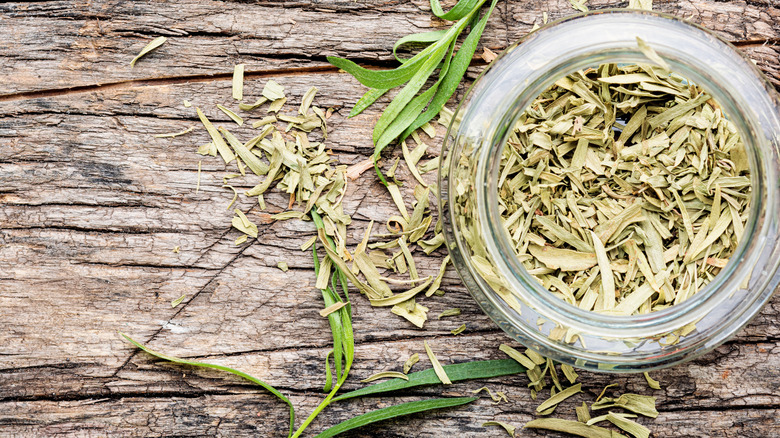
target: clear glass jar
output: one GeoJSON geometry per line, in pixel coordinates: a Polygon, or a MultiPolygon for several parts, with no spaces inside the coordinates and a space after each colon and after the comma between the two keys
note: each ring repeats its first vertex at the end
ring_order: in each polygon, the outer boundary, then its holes
{"type": "Polygon", "coordinates": [[[457,110],[444,143],[440,173],[440,211],[444,224],[445,235],[452,260],[468,289],[484,311],[512,337],[552,359],[586,369],[616,372],[645,371],[670,366],[695,358],[717,347],[744,326],[770,298],[779,281],[780,245],[778,217],[780,210],[780,98],[758,69],[736,49],[707,30],[666,15],[641,11],[607,10],[567,18],[532,33],[506,50],[472,86],[457,110]],[[634,316],[610,316],[579,309],[553,296],[520,265],[498,214],[497,185],[501,153],[515,121],[534,98],[558,79],[575,71],[605,63],[627,63],[648,62],[636,45],[639,36],[671,65],[672,70],[690,79],[712,95],[739,130],[749,158],[752,183],[751,211],[743,238],[726,267],[713,281],[687,301],[652,313],[634,316]]]}

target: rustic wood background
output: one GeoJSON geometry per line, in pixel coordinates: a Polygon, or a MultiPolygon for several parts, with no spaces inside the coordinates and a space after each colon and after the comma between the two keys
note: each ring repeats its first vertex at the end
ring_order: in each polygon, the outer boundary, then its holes
{"type": "MultiPolygon", "coordinates": [[[[401,36],[446,25],[430,16],[428,0],[210,1],[105,1],[0,2],[0,436],[284,436],[287,409],[272,396],[233,376],[163,364],[132,348],[116,335],[119,329],[160,351],[242,369],[280,388],[296,405],[300,422],[323,397],[323,361],[331,341],[326,320],[316,313],[323,305],[314,284],[311,258],[297,248],[314,233],[312,224],[294,220],[274,223],[263,213],[249,215],[261,224],[261,239],[236,248],[226,206],[233,194],[220,186],[225,167],[220,159],[204,158],[201,190],[196,194],[197,146],[208,141],[204,129],[173,139],[155,139],[152,134],[178,131],[199,124],[192,108],[183,108],[182,98],[205,109],[213,121],[231,123],[214,105],[231,103],[230,80],[234,63],[247,63],[246,97],[256,98],[269,77],[286,86],[293,106],[310,85],[318,86],[317,105],[336,108],[327,142],[341,163],[352,164],[371,154],[370,131],[380,112],[376,107],[351,120],[346,115],[365,87],[326,64],[326,55],[341,55],[375,67],[392,67],[391,44],[401,36]],[[170,40],[131,69],[128,62],[151,38],[165,34],[170,40]],[[175,309],[169,303],[184,293],[188,297],[175,309]],[[289,273],[275,268],[278,261],[289,263],[289,273]]],[[[780,298],[775,297],[757,318],[730,341],[699,360],[655,374],[665,389],[651,392],[642,377],[581,373],[585,392],[561,405],[556,414],[572,419],[574,405],[593,400],[606,383],[618,382],[621,390],[658,395],[660,415],[657,420],[638,419],[659,436],[780,437],[780,298]]],[[[356,363],[345,389],[361,388],[359,380],[381,370],[400,370],[403,361],[415,351],[423,356],[415,371],[430,367],[421,345],[426,338],[444,364],[504,356],[495,348],[509,339],[478,310],[451,268],[443,281],[447,295],[423,300],[433,317],[422,331],[359,296],[355,300],[356,363]],[[435,320],[440,310],[462,307],[464,316],[435,320]],[[461,336],[448,333],[464,321],[469,329],[461,336]]],[[[507,393],[511,402],[494,405],[487,398],[465,407],[388,422],[352,435],[358,437],[502,436],[499,430],[480,427],[484,421],[501,420],[520,426],[533,417],[537,402],[530,401],[525,375],[416,389],[393,399],[369,398],[334,404],[309,427],[311,435],[349,417],[377,407],[430,395],[467,395],[484,384],[507,393]]],[[[780,3],[776,0],[664,0],[655,8],[709,27],[750,56],[774,84],[780,86],[780,3]]],[[[548,13],[551,20],[575,13],[566,0],[501,1],[485,31],[484,44],[496,52],[524,35],[548,13]]],[[[350,228],[353,244],[371,219],[382,223],[394,209],[389,197],[369,172],[350,186],[344,204],[356,223],[350,228]]],[[[424,274],[435,272],[444,254],[419,258],[424,274]]],[[[590,0],[590,8],[625,7],[625,1],[590,0]]],[[[270,212],[280,211],[288,200],[280,195],[267,197],[270,212]]],[[[523,430],[518,436],[559,436],[523,430]]],[[[476,61],[469,74],[473,78],[485,64],[476,61]]],[[[252,128],[234,130],[247,139],[252,128]]],[[[245,198],[239,207],[246,211],[253,205],[245,198]]],[[[441,131],[431,152],[438,152],[441,131]]]]}

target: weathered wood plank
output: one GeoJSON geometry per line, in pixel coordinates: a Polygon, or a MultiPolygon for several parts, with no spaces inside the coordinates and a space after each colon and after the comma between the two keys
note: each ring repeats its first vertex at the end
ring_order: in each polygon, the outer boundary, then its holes
{"type": "MultiPolygon", "coordinates": [[[[176,354],[193,357],[207,352],[211,361],[239,367],[289,391],[317,391],[322,383],[322,360],[330,342],[325,321],[315,313],[320,309],[318,292],[312,290],[311,263],[297,247],[312,234],[311,224],[294,221],[263,225],[264,245],[253,245],[240,254],[227,224],[232,213],[223,210],[232,193],[219,189],[225,166],[218,159],[206,158],[200,194],[194,194],[196,161],[195,146],[207,140],[203,129],[175,139],[150,139],[152,133],[171,132],[195,124],[191,109],[180,106],[184,97],[205,108],[228,102],[229,81],[101,90],[78,102],[65,95],[0,104],[1,134],[19,139],[2,147],[4,207],[0,212],[0,261],[5,289],[0,294],[0,310],[32,316],[0,336],[7,353],[0,356],[4,403],[19,409],[4,420],[15,434],[32,431],[89,434],[92,415],[104,420],[94,434],[119,433],[136,427],[140,436],[170,430],[209,434],[214,426],[203,418],[223,417],[224,434],[271,434],[283,421],[284,409],[266,396],[247,396],[235,380],[215,378],[215,373],[156,366],[147,356],[136,354],[114,334],[119,328],[144,341],[158,332],[151,346],[176,354]],[[105,416],[105,409],[119,409],[129,403],[140,420],[126,424],[118,415],[105,416]],[[236,417],[250,407],[276,419],[255,427],[255,415],[236,417]],[[150,426],[142,422],[166,409],[177,412],[177,419],[165,417],[150,426]],[[185,293],[189,296],[178,309],[170,309],[169,301],[185,293]],[[75,414],[103,396],[110,400],[94,403],[95,414],[75,414]],[[293,268],[285,274],[274,267],[280,259],[293,268]],[[57,333],[40,331],[41,321],[49,321],[57,333]],[[185,395],[187,399],[167,398],[173,394],[185,395]]],[[[661,379],[670,386],[660,401],[661,409],[730,409],[727,418],[712,434],[724,433],[756,406],[778,406],[777,388],[766,388],[763,382],[776,382],[778,298],[764,314],[732,343],[692,365],[672,369],[661,379]]],[[[436,337],[437,351],[444,363],[500,357],[494,348],[505,339],[466,294],[452,270],[445,279],[446,297],[424,300],[434,315],[451,306],[465,309],[461,318],[430,321],[423,332],[383,310],[369,307],[361,297],[354,300],[359,359],[347,389],[359,387],[358,380],[379,370],[396,369],[411,352],[421,352],[421,337],[436,337]],[[468,337],[453,338],[447,333],[462,321],[469,321],[468,337]]],[[[372,149],[365,133],[379,113],[373,108],[360,117],[346,120],[338,111],[330,121],[333,128],[327,140],[344,163],[360,160],[372,149]]],[[[383,220],[395,210],[385,192],[367,177],[351,187],[344,204],[355,220],[352,242],[357,240],[368,219],[383,220]]],[[[279,78],[293,97],[290,108],[313,80],[322,91],[319,105],[340,107],[359,94],[360,86],[335,74],[279,78]]],[[[430,437],[450,429],[489,436],[478,424],[513,410],[485,411],[463,411],[425,420],[430,437]]],[[[493,381],[517,397],[517,424],[530,420],[534,405],[528,401],[523,377],[493,381]]],[[[357,402],[332,411],[321,419],[332,423],[371,406],[371,402],[357,402]]],[[[615,377],[587,374],[587,392],[594,396],[615,377]]],[[[617,377],[626,390],[646,392],[642,378],[617,377]]],[[[434,272],[441,258],[436,256],[419,260],[422,273],[434,272]]],[[[297,396],[302,412],[311,409],[317,397],[297,396]]],[[[287,198],[270,195],[268,204],[281,211],[287,198]]],[[[258,92],[264,80],[247,81],[247,92],[258,92]]],[[[208,113],[227,127],[231,123],[217,112],[208,113]]],[[[756,429],[761,434],[775,425],[770,422],[756,429]]],[[[418,393],[435,394],[442,389],[430,388],[418,393]]],[[[251,130],[235,130],[248,138],[251,130]]],[[[412,422],[423,428],[422,417],[412,422]]],[[[411,180],[402,167],[401,178],[411,180]]]]}
{"type": "MultiPolygon", "coordinates": [[[[188,0],[181,2],[145,2],[92,2],[0,3],[0,23],[5,30],[4,39],[9,43],[0,48],[0,73],[5,79],[0,86],[0,95],[50,89],[59,89],[152,78],[198,77],[229,74],[233,63],[246,62],[248,71],[265,72],[326,67],[325,55],[337,55],[390,66],[392,43],[406,34],[442,27],[445,23],[431,18],[427,1],[377,3],[371,1],[351,2],[329,1],[314,6],[271,2],[257,3],[188,0]],[[131,68],[128,62],[152,36],[169,35],[169,42],[131,68]],[[40,25],[41,17],[47,17],[45,30],[40,25]]],[[[657,10],[686,18],[713,30],[729,41],[777,44],[780,39],[780,10],[776,2],[758,3],[736,1],[676,0],[656,4],[657,10]]],[[[540,24],[545,11],[552,20],[575,14],[567,0],[535,0],[520,2],[504,2],[490,19],[482,44],[499,50],[527,34],[535,23],[540,24]]],[[[625,1],[599,0],[590,3],[590,8],[625,7],[625,1]]],[[[780,78],[775,64],[760,65],[771,77],[780,78]]]]}
{"type": "MultiPolygon", "coordinates": [[[[225,166],[217,159],[199,157],[192,151],[208,139],[203,129],[175,139],[153,139],[151,134],[177,131],[198,123],[191,110],[180,105],[185,98],[204,108],[211,119],[248,139],[253,129],[236,127],[214,107],[218,103],[231,105],[229,77],[233,62],[248,62],[247,96],[256,98],[269,74],[289,89],[291,111],[310,84],[320,88],[317,105],[336,108],[327,142],[341,164],[363,160],[372,150],[368,133],[380,112],[373,108],[353,120],[343,117],[364,89],[348,76],[330,71],[306,72],[324,64],[324,55],[335,53],[386,66],[393,39],[442,25],[428,14],[427,1],[399,2],[194,2],[181,3],[129,2],[0,4],[0,41],[14,40],[0,51],[1,94],[43,90],[37,95],[0,96],[0,317],[0,429],[4,435],[35,436],[173,435],[282,436],[286,419],[285,406],[237,379],[212,372],[162,365],[130,348],[114,331],[122,330],[162,351],[241,368],[283,389],[305,417],[322,397],[323,361],[330,339],[326,321],[317,315],[321,298],[313,288],[312,261],[297,247],[314,233],[311,224],[295,221],[272,223],[264,213],[250,215],[261,224],[263,243],[236,248],[227,205],[233,193],[221,187],[225,166]],[[151,35],[179,35],[131,71],[126,63],[151,35]],[[85,89],[49,91],[45,89],[119,82],[85,89]],[[195,194],[197,162],[203,160],[201,190],[195,194]],[[292,269],[284,274],[274,266],[283,259],[292,269]],[[185,301],[172,310],[169,302],[185,293],[185,301]]],[[[773,436],[779,433],[780,297],[775,297],[758,318],[726,345],[700,359],[657,375],[666,389],[658,391],[660,418],[643,422],[661,436],[773,436]]],[[[507,339],[474,304],[451,269],[444,279],[445,296],[422,300],[431,310],[426,330],[417,329],[383,309],[371,308],[361,296],[354,297],[357,358],[347,389],[360,387],[358,380],[381,370],[396,370],[428,338],[444,363],[503,357],[495,348],[507,339]],[[464,316],[438,321],[434,316],[449,307],[462,307],[464,316]],[[448,331],[468,320],[466,336],[453,337],[448,331]]],[[[672,2],[658,4],[658,9],[692,18],[740,45],[766,73],[778,80],[778,3],[672,2]]],[[[494,406],[484,399],[472,406],[385,425],[352,436],[496,436],[480,424],[497,418],[521,425],[532,418],[536,403],[529,400],[525,376],[487,381],[492,388],[506,391],[513,402],[494,406]]],[[[486,34],[486,45],[498,49],[523,35],[548,10],[552,19],[571,14],[567,1],[506,2],[496,11],[486,34]]],[[[349,239],[354,245],[370,219],[382,222],[395,210],[385,192],[370,174],[350,185],[344,207],[355,219],[349,239]]],[[[618,382],[623,390],[651,394],[641,376],[614,376],[584,373],[585,395],[561,407],[560,412],[571,417],[575,402],[593,399],[607,383],[618,382]]],[[[313,432],[386,402],[368,398],[334,406],[315,423],[313,432]]],[[[485,382],[471,382],[460,386],[423,388],[404,395],[404,400],[431,395],[467,395],[485,382]]],[[[422,274],[436,272],[441,253],[417,261],[422,274]]],[[[272,213],[286,208],[287,198],[277,193],[266,198],[272,213]]],[[[232,181],[240,191],[257,182],[250,178],[232,181]]],[[[624,4],[616,2],[591,2],[592,8],[624,4]]],[[[242,200],[238,207],[249,211],[253,202],[242,200]]],[[[412,181],[402,165],[400,179],[412,181]]],[[[415,370],[430,366],[425,356],[415,370]]],[[[429,151],[437,153],[440,136],[429,151]]]]}

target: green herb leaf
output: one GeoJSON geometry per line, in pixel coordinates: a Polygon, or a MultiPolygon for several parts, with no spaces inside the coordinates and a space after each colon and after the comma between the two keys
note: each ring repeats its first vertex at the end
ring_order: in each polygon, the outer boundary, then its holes
{"type": "Polygon", "coordinates": [[[431,0],[430,3],[432,12],[440,19],[452,21],[458,20],[468,14],[479,3],[479,0],[461,0],[446,13],[443,10],[439,0],[431,0]]]}
{"type": "Polygon", "coordinates": [[[418,116],[406,129],[400,136],[399,140],[402,141],[407,137],[415,130],[421,127],[438,115],[441,110],[455,92],[471,62],[487,22],[498,0],[493,0],[489,9],[482,18],[471,31],[460,47],[452,60],[446,75],[441,79],[438,89],[430,102],[426,111],[418,116]]]}
{"type": "Polygon", "coordinates": [[[359,114],[376,101],[380,97],[386,93],[390,89],[383,89],[371,88],[362,96],[354,106],[347,117],[351,118],[359,114]]]}
{"type": "Polygon", "coordinates": [[[403,63],[407,61],[407,59],[403,59],[398,56],[397,51],[398,48],[406,44],[428,44],[440,41],[447,32],[447,29],[418,33],[408,35],[397,40],[393,47],[393,55],[399,62],[403,63]]]}
{"type": "MultiPolygon", "coordinates": [[[[423,64],[402,90],[395,96],[393,100],[385,109],[374,127],[373,136],[374,143],[378,144],[381,136],[403,111],[408,104],[422,87],[450,49],[450,54],[454,49],[454,45],[450,43],[437,48],[423,64]]],[[[408,125],[408,124],[399,129],[399,135],[408,125]]],[[[410,119],[410,122],[416,118],[417,114],[413,114],[410,119]]],[[[421,105],[415,105],[423,107],[428,102],[427,100],[421,105]]],[[[375,157],[379,155],[375,149],[375,157]]],[[[431,93],[428,99],[434,95],[431,93]]],[[[436,91],[433,87],[430,90],[436,91]]]]}
{"type": "Polygon", "coordinates": [[[132,344],[151,355],[164,360],[185,365],[215,369],[228,372],[250,381],[264,388],[283,401],[290,407],[290,427],[288,436],[292,435],[294,424],[294,408],[290,400],[273,387],[254,377],[241,371],[220,365],[192,361],[186,360],[156,352],[137,342],[122,332],[117,332],[123,337],[132,344]]]}
{"type": "MultiPolygon", "coordinates": [[[[525,372],[526,369],[513,360],[509,359],[497,360],[478,361],[456,364],[446,365],[442,367],[452,382],[497,377],[525,372]]],[[[415,372],[407,375],[409,381],[397,379],[379,383],[371,386],[346,393],[333,400],[344,400],[357,397],[382,393],[427,385],[439,384],[440,380],[433,369],[428,369],[423,371],[415,372]]]]}
{"type": "Polygon", "coordinates": [[[467,404],[478,399],[475,397],[457,397],[455,398],[442,398],[409,402],[398,405],[383,408],[363,414],[340,423],[318,434],[315,438],[327,438],[370,424],[393,418],[431,410],[439,409],[467,404]]]}

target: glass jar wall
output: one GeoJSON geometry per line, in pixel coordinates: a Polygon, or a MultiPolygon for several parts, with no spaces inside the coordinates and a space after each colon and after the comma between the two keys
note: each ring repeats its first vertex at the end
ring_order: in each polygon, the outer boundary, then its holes
{"type": "Polygon", "coordinates": [[[568,18],[534,32],[507,49],[471,87],[456,112],[444,143],[440,176],[440,208],[447,244],[456,268],[479,305],[510,336],[550,358],[582,368],[618,372],[646,371],[690,360],[718,346],[747,323],[769,299],[780,281],[780,222],[780,99],[758,69],[734,48],[707,30],[668,16],[651,12],[608,10],[568,18]],[[745,226],[745,235],[724,269],[710,284],[682,303],[651,313],[632,316],[612,316],[577,308],[553,296],[522,267],[503,228],[498,209],[497,186],[502,150],[516,120],[534,99],[558,79],[576,71],[606,63],[630,64],[648,62],[637,46],[638,36],[668,62],[673,71],[691,80],[712,95],[741,134],[751,168],[751,213],[745,226]]]}

